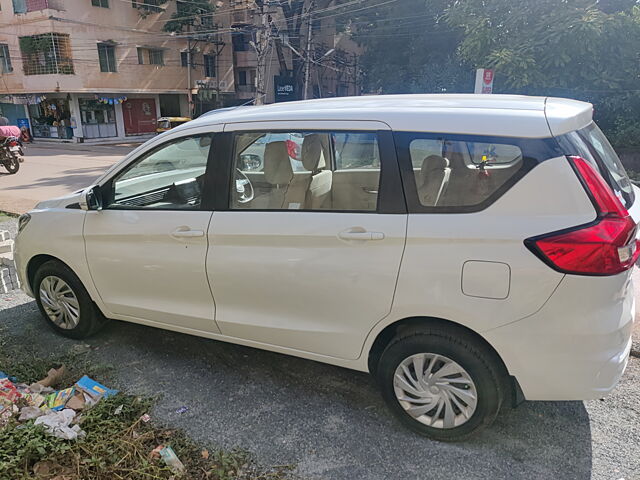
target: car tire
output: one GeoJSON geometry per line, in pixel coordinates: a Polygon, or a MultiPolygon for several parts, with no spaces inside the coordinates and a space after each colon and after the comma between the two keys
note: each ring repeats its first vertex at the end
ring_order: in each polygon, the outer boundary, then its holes
{"type": "Polygon", "coordinates": [[[400,333],[391,340],[381,355],[376,374],[384,399],[391,411],[405,426],[418,433],[429,438],[442,441],[457,441],[462,440],[490,425],[495,419],[503,402],[505,387],[505,374],[498,358],[488,347],[464,329],[438,325],[410,329],[400,333]],[[423,375],[419,381],[415,372],[423,369],[423,375]]]}
{"type": "Polygon", "coordinates": [[[55,331],[64,336],[75,339],[80,339],[88,337],[94,334],[105,324],[107,320],[95,305],[80,280],[71,269],[61,262],[52,259],[39,267],[34,277],[33,286],[33,292],[40,310],[48,325],[55,331]]]}

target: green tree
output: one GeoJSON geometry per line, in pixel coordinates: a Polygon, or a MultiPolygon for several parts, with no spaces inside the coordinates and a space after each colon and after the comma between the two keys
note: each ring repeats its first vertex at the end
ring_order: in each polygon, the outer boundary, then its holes
{"type": "Polygon", "coordinates": [[[187,0],[189,1],[176,0],[176,10],[165,24],[163,30],[169,32],[181,33],[189,31],[194,32],[212,29],[214,25],[213,18],[214,6],[210,0],[187,0]]]}
{"type": "Polygon", "coordinates": [[[464,36],[459,48],[460,58],[476,67],[491,67],[495,69],[501,82],[501,87],[517,90],[531,88],[540,90],[558,88],[582,90],[622,90],[639,86],[640,68],[638,61],[638,46],[640,42],[640,25],[635,5],[623,12],[606,13],[590,0],[526,0],[515,2],[508,0],[458,0],[447,10],[447,22],[454,28],[463,28],[464,36]]]}
{"type": "Polygon", "coordinates": [[[496,92],[506,92],[562,96],[594,102],[597,120],[618,145],[640,144],[640,103],[637,96],[640,91],[640,60],[638,46],[640,42],[640,8],[636,0],[524,0],[517,2],[506,0],[457,0],[446,12],[447,23],[453,28],[460,28],[465,32],[458,51],[462,60],[475,67],[490,67],[496,70],[496,92]]]}
{"type": "Polygon", "coordinates": [[[473,70],[457,55],[457,48],[462,39],[463,29],[451,27],[445,20],[445,13],[452,4],[452,0],[402,0],[377,7],[381,0],[368,0],[355,7],[346,8],[341,18],[341,24],[364,49],[361,59],[364,89],[368,91],[386,93],[447,92],[473,91],[473,70]]]}

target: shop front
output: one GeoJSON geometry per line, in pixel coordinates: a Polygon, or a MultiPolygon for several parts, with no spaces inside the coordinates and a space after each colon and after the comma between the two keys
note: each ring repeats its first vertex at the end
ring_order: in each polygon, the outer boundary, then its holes
{"type": "Polygon", "coordinates": [[[18,125],[18,119],[26,118],[25,110],[24,105],[18,105],[11,103],[0,102],[0,116],[6,117],[9,121],[9,125],[18,125]]]}
{"type": "Polygon", "coordinates": [[[114,99],[92,99],[78,98],[83,133],[84,139],[108,138],[118,136],[116,122],[115,103],[114,99]]]}
{"type": "Polygon", "coordinates": [[[157,110],[155,98],[129,98],[122,103],[122,108],[125,134],[128,136],[135,135],[140,135],[156,133],[157,123],[157,110]]]}
{"type": "Polygon", "coordinates": [[[48,96],[37,103],[28,106],[29,114],[31,119],[33,136],[37,138],[48,138],[70,140],[73,138],[73,124],[70,109],[70,102],[68,97],[49,98],[48,96]]]}

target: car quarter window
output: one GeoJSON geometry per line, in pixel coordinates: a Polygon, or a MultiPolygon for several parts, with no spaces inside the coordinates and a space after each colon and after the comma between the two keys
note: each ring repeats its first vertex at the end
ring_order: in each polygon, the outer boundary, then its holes
{"type": "Polygon", "coordinates": [[[205,173],[213,135],[207,134],[180,138],[170,141],[144,154],[113,179],[111,185],[111,193],[107,208],[166,209],[199,209],[201,205],[205,173]]]}
{"type": "Polygon", "coordinates": [[[522,175],[531,164],[524,159],[523,144],[530,144],[536,141],[522,141],[518,139],[460,136],[413,133],[396,133],[396,139],[399,155],[406,177],[405,188],[409,189],[409,197],[415,198],[416,211],[468,211],[482,208],[522,175]]]}
{"type": "Polygon", "coordinates": [[[373,212],[377,209],[381,170],[378,136],[376,132],[337,132],[325,131],[271,132],[261,131],[236,133],[234,137],[234,150],[233,169],[235,176],[231,191],[230,209],[273,210],[341,211],[373,212]]]}

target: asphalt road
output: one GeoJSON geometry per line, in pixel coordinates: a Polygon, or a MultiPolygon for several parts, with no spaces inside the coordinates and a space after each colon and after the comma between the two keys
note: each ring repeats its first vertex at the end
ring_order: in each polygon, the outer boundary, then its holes
{"type": "MultiPolygon", "coordinates": [[[[612,394],[603,400],[584,402],[526,402],[515,410],[506,409],[490,429],[466,443],[447,444],[428,441],[405,430],[389,415],[378,393],[367,375],[310,361],[131,324],[113,322],[87,343],[93,348],[88,354],[93,361],[114,365],[109,386],[140,395],[163,395],[152,417],[170,426],[182,428],[203,445],[247,449],[264,465],[296,464],[298,473],[307,478],[380,480],[385,479],[613,479],[640,479],[640,358],[632,358],[622,382],[612,394]],[[182,406],[189,407],[186,413],[179,414],[175,411],[182,406]]],[[[0,337],[15,345],[23,346],[25,354],[46,355],[67,350],[77,343],[58,336],[45,326],[33,301],[19,292],[0,296],[0,337]]]]}
{"type": "Polygon", "coordinates": [[[40,201],[67,194],[88,186],[110,166],[121,159],[136,146],[135,144],[102,146],[82,144],[55,144],[40,142],[25,146],[25,160],[16,174],[11,175],[0,165],[0,211],[22,214],[31,209],[40,201]]]}

